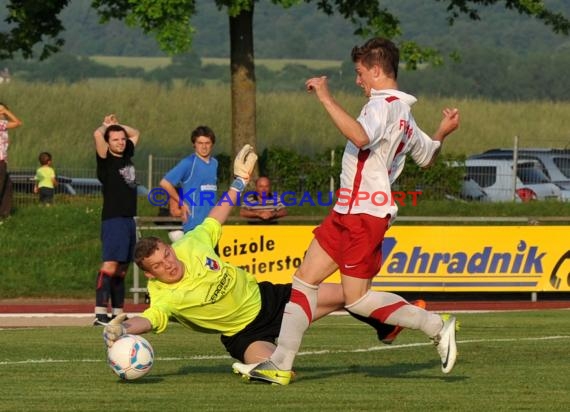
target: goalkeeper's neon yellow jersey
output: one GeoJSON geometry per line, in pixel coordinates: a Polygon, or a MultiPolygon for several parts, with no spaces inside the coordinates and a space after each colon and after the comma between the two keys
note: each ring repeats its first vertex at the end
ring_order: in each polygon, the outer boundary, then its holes
{"type": "Polygon", "coordinates": [[[154,332],[161,333],[167,328],[169,319],[174,319],[185,326],[205,332],[218,333],[231,336],[240,331],[256,317],[261,307],[260,291],[255,278],[244,270],[223,262],[213,249],[221,237],[221,225],[216,219],[206,218],[203,222],[172,245],[178,259],[185,265],[184,275],[178,283],[166,284],[154,279],[149,279],[147,288],[150,295],[150,307],[141,315],[150,321],[154,332]]]}

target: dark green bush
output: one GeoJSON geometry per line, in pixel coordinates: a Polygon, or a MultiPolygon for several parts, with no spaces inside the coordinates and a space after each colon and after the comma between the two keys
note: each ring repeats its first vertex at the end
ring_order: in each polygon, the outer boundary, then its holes
{"type": "MultiPolygon", "coordinates": [[[[334,180],[334,188],[338,190],[342,156],[345,147],[338,147],[334,149],[334,164],[331,165],[331,150],[328,149],[311,157],[303,155],[288,149],[278,147],[266,149],[261,153],[259,160],[260,175],[268,176],[272,181],[273,190],[281,192],[288,191],[302,192],[307,191],[312,193],[329,191],[331,176],[334,180]]],[[[406,163],[406,167],[397,181],[393,186],[393,190],[408,191],[421,191],[422,199],[439,200],[451,196],[457,197],[461,189],[464,172],[464,158],[459,158],[441,154],[431,168],[421,169],[410,158],[406,163]]]]}

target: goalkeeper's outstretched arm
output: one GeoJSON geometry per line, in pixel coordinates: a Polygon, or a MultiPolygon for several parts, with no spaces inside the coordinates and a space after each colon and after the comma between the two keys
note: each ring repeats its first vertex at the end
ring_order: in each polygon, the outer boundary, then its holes
{"type": "Polygon", "coordinates": [[[148,332],[152,330],[152,326],[150,321],[146,318],[139,316],[135,316],[128,319],[121,324],[125,327],[126,333],[131,334],[143,334],[148,332]]]}
{"type": "Polygon", "coordinates": [[[235,157],[234,164],[234,180],[230,186],[230,189],[211,211],[208,216],[217,220],[220,224],[224,224],[228,217],[232,209],[236,204],[239,195],[245,188],[249,181],[257,160],[257,156],[252,146],[246,144],[235,157]]]}
{"type": "Polygon", "coordinates": [[[105,342],[108,347],[111,347],[117,339],[126,334],[142,334],[151,331],[152,327],[151,323],[148,319],[138,316],[127,319],[127,315],[123,313],[112,320],[104,326],[103,337],[105,342]]]}

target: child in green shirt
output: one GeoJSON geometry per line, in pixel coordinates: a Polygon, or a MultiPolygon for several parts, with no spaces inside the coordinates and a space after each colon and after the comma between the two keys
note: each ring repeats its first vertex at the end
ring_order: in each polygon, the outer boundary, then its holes
{"type": "Polygon", "coordinates": [[[34,193],[39,193],[40,204],[51,205],[53,202],[55,187],[58,184],[54,170],[51,166],[52,162],[52,157],[50,153],[46,152],[42,152],[39,156],[39,161],[41,165],[36,171],[34,193]]]}

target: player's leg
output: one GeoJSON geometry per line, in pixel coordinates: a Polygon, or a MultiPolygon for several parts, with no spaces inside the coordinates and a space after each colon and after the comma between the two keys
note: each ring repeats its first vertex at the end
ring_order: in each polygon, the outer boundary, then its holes
{"type": "Polygon", "coordinates": [[[455,338],[456,322],[455,317],[451,316],[445,319],[441,316],[409,303],[399,296],[393,293],[369,291],[366,295],[356,302],[346,307],[348,310],[363,316],[371,317],[385,323],[412,329],[418,329],[425,333],[435,344],[441,359],[443,373],[450,373],[455,363],[457,352],[455,338]]]}
{"type": "MultiPolygon", "coordinates": [[[[259,283],[262,302],[262,306],[256,319],[242,330],[232,337],[222,337],[222,342],[233,357],[248,364],[255,364],[270,358],[276,347],[274,343],[279,335],[284,309],[290,298],[291,292],[291,285],[278,285],[267,282],[259,283]]],[[[319,288],[316,314],[314,320],[321,318],[334,311],[343,309],[344,301],[341,284],[323,283],[319,288]]]]}
{"type": "Polygon", "coordinates": [[[310,245],[303,262],[293,278],[291,295],[290,299],[285,306],[278,339],[278,345],[270,358],[263,362],[255,364],[234,363],[233,368],[235,372],[256,380],[283,385],[288,385],[293,375],[292,368],[295,357],[300,347],[304,333],[317,314],[318,310],[318,297],[319,287],[302,280],[302,275],[314,280],[318,278],[317,273],[325,273],[329,275],[336,270],[337,266],[315,239],[310,245]]]}
{"type": "Polygon", "coordinates": [[[113,256],[116,261],[121,262],[117,268],[111,283],[111,294],[112,312],[113,318],[123,312],[126,293],[125,279],[128,270],[129,264],[133,260],[134,248],[136,244],[136,224],[133,218],[124,217],[115,219],[115,233],[113,239],[114,245],[113,252],[113,256]]]}
{"type": "MultiPolygon", "coordinates": [[[[106,299],[107,304],[111,298],[113,316],[115,316],[123,312],[125,293],[125,277],[128,266],[128,262],[132,261],[134,246],[136,242],[136,226],[133,218],[118,217],[104,220],[102,223],[101,236],[103,248],[103,270],[108,276],[110,273],[110,279],[103,278],[104,282],[101,294],[107,294],[106,299]]],[[[97,303],[96,311],[99,313],[103,312],[101,306],[97,303]]],[[[107,309],[105,306],[105,314],[107,309]]]]}
{"type": "Polygon", "coordinates": [[[374,291],[370,290],[373,277],[380,271],[382,261],[381,248],[385,233],[389,225],[389,217],[381,218],[362,214],[360,215],[347,215],[342,218],[342,222],[347,229],[343,233],[343,241],[342,260],[339,265],[341,270],[341,277],[347,310],[360,316],[374,319],[382,323],[413,329],[419,329],[436,342],[442,361],[442,369],[446,374],[451,370],[455,361],[456,352],[455,341],[455,317],[446,322],[439,315],[429,312],[422,308],[411,304],[401,297],[392,293],[374,291]],[[437,343],[441,341],[445,342],[441,345],[437,343]]]}
{"type": "Polygon", "coordinates": [[[113,318],[124,312],[123,311],[124,305],[126,292],[125,283],[125,279],[128,269],[129,263],[119,263],[116,271],[111,279],[111,296],[112,316],[113,318]]]}
{"type": "MultiPolygon", "coordinates": [[[[324,283],[319,286],[317,306],[317,312],[313,319],[315,321],[333,312],[344,309],[344,300],[342,284],[324,283]]],[[[392,344],[399,334],[404,328],[400,326],[386,324],[372,318],[361,316],[351,312],[347,312],[354,318],[369,325],[374,328],[380,341],[386,344],[392,344]]],[[[425,308],[426,304],[424,300],[419,299],[411,302],[413,305],[425,308]]]]}
{"type": "Polygon", "coordinates": [[[244,354],[243,359],[245,363],[249,364],[253,364],[258,363],[266,359],[270,358],[274,351],[277,346],[273,343],[265,341],[255,341],[249,345],[244,354]]]}
{"type": "Polygon", "coordinates": [[[300,347],[304,333],[314,318],[317,312],[317,307],[319,284],[337,270],[338,266],[335,262],[334,252],[339,246],[341,236],[336,232],[341,228],[334,223],[339,214],[331,212],[314,232],[315,236],[309,247],[302,263],[293,277],[291,298],[285,307],[278,340],[278,345],[272,356],[266,361],[256,365],[234,363],[234,370],[252,378],[283,385],[288,384],[292,375],[291,371],[295,357],[300,347]]]}
{"type": "Polygon", "coordinates": [[[260,307],[256,317],[245,327],[237,333],[231,336],[221,336],[221,340],[230,355],[241,362],[245,362],[251,364],[256,364],[269,358],[275,349],[275,342],[279,334],[284,311],[291,295],[292,288],[291,284],[275,284],[265,281],[258,283],[260,295],[260,307]]]}
{"type": "MultiPolygon", "coordinates": [[[[431,337],[435,336],[440,330],[442,326],[441,317],[424,309],[414,306],[398,295],[393,293],[373,291],[369,290],[361,298],[347,305],[346,309],[358,315],[368,317],[374,319],[379,322],[406,327],[406,328],[422,330],[425,334],[431,337]]],[[[358,282],[365,283],[363,279],[350,278],[346,282],[343,274],[343,285],[345,289],[358,282]]]]}
{"type": "MultiPolygon", "coordinates": [[[[317,307],[313,321],[315,321],[335,311],[343,310],[344,306],[344,299],[341,285],[333,283],[324,283],[319,286],[317,301],[317,307]]],[[[254,341],[247,349],[244,355],[245,363],[253,363],[260,362],[271,357],[277,346],[269,341],[254,341]]],[[[279,329],[281,326],[281,322],[282,316],[279,319],[279,329]]],[[[272,338],[276,339],[278,335],[276,335],[272,338]]]]}
{"type": "Polygon", "coordinates": [[[420,330],[433,340],[436,346],[442,362],[442,369],[443,373],[449,373],[454,366],[457,352],[455,338],[455,319],[452,315],[445,321],[441,316],[411,304],[401,297],[393,293],[369,291],[362,298],[346,307],[346,309],[361,316],[369,317],[381,322],[407,328],[420,330]]]}
{"type": "Polygon", "coordinates": [[[110,319],[108,315],[108,307],[111,294],[111,282],[118,266],[118,262],[108,261],[104,261],[99,269],[96,280],[96,291],[95,314],[96,319],[94,324],[107,323],[110,319]]]}
{"type": "Polygon", "coordinates": [[[278,347],[270,359],[280,370],[291,370],[296,355],[300,347],[304,333],[317,314],[319,284],[337,269],[337,265],[321,246],[315,238],[309,247],[302,263],[293,277],[291,297],[285,308],[278,341],[278,347]]]}
{"type": "MultiPolygon", "coordinates": [[[[347,230],[343,232],[343,256],[344,260],[341,264],[341,272],[351,275],[344,279],[346,298],[350,299],[345,303],[350,304],[361,298],[369,290],[371,283],[370,279],[377,274],[381,267],[381,252],[382,242],[389,223],[389,218],[380,218],[369,216],[357,215],[343,217],[342,223],[347,226],[347,230]],[[358,281],[350,284],[352,277],[366,279],[365,282],[358,281]]],[[[350,315],[356,319],[371,326],[376,330],[379,340],[383,341],[388,336],[392,336],[392,341],[397,336],[396,325],[388,325],[376,319],[358,314],[350,310],[347,310],[350,315]]]]}
{"type": "MultiPolygon", "coordinates": [[[[405,329],[401,326],[395,325],[390,325],[379,321],[379,320],[369,317],[362,316],[352,312],[348,311],[351,316],[360,321],[369,325],[374,328],[377,334],[378,340],[385,344],[392,344],[400,333],[405,329]]],[[[411,302],[410,303],[415,306],[426,308],[426,303],[423,299],[419,299],[411,302]]]]}
{"type": "Polygon", "coordinates": [[[333,312],[343,310],[344,308],[344,298],[342,286],[341,284],[331,283],[323,283],[319,286],[317,298],[317,308],[312,320],[315,321],[333,312]]]}

